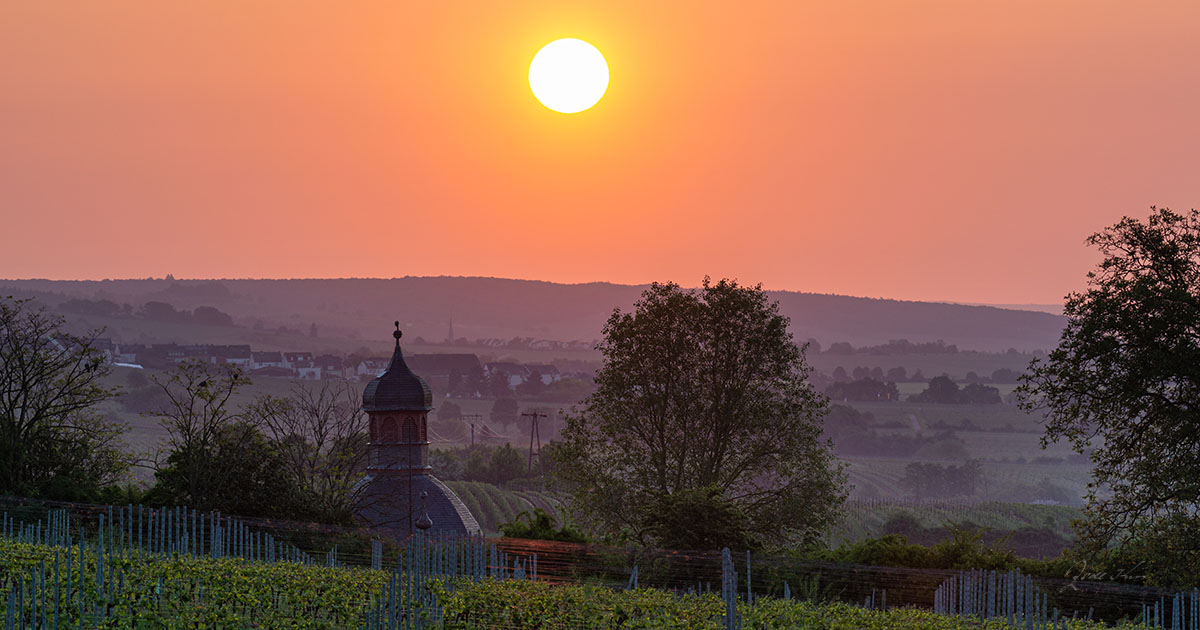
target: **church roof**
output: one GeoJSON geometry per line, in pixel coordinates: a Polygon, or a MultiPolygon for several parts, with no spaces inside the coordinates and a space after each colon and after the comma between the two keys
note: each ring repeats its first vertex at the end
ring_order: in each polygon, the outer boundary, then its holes
{"type": "Polygon", "coordinates": [[[393,355],[387,370],[369,383],[363,391],[363,410],[368,411],[427,411],[432,409],[432,393],[426,381],[413,373],[404,360],[400,346],[401,333],[399,329],[399,322],[395,322],[397,330],[393,333],[396,343],[393,355]]]}
{"type": "Polygon", "coordinates": [[[482,534],[478,522],[456,494],[440,480],[430,474],[402,475],[368,475],[364,480],[365,486],[361,493],[361,506],[359,514],[369,526],[390,530],[401,536],[413,533],[414,527],[410,527],[409,518],[415,523],[424,516],[428,516],[432,523],[431,532],[462,536],[482,534]],[[409,505],[410,496],[412,501],[411,511],[409,505]]]}

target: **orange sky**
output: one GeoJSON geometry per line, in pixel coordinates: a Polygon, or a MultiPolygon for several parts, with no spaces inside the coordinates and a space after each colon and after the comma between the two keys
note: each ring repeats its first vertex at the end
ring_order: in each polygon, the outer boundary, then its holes
{"type": "Polygon", "coordinates": [[[785,289],[900,298],[1012,303],[1053,302],[1077,288],[1096,259],[1082,239],[1126,214],[1145,216],[1150,205],[1200,208],[1200,2],[890,1],[496,3],[367,1],[65,2],[17,0],[0,4],[0,277],[294,277],[482,275],[574,282],[675,280],[694,286],[705,274],[785,289]],[[583,114],[557,115],[534,101],[524,75],[539,46],[560,37],[585,38],[606,54],[613,78],[604,100],[583,114]]]}

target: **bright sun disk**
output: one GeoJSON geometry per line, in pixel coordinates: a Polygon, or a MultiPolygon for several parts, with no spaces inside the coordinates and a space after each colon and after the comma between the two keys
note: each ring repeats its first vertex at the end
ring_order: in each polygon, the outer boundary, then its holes
{"type": "Polygon", "coordinates": [[[533,58],[529,68],[529,83],[534,96],[549,109],[563,113],[576,113],[589,109],[599,101],[606,91],[609,81],[609,70],[605,59],[596,47],[580,39],[568,38],[551,42],[542,47],[533,58]]]}

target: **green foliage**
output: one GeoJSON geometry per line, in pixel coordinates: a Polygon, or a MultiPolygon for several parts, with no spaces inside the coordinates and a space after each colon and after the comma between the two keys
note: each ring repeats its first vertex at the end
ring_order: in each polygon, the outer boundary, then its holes
{"type": "Polygon", "coordinates": [[[640,542],[660,545],[666,542],[657,509],[672,505],[672,495],[708,488],[719,488],[723,501],[740,508],[748,536],[760,541],[812,541],[833,521],[843,497],[843,472],[821,437],[820,421],[827,401],[806,382],[810,369],[788,330],[788,321],[760,287],[744,287],[725,279],[713,284],[706,278],[702,289],[690,292],[675,284],[655,284],[645,291],[631,313],[614,312],[608,321],[599,347],[606,362],[595,378],[597,387],[582,413],[568,416],[561,449],[555,449],[555,472],[572,487],[575,506],[604,533],[633,532],[640,542]]]}
{"type": "Polygon", "coordinates": [[[149,414],[157,418],[168,434],[166,453],[156,461],[155,484],[145,499],[155,505],[185,505],[201,510],[216,510],[246,516],[283,517],[327,523],[352,523],[357,512],[361,489],[358,485],[367,458],[367,417],[362,411],[359,390],[349,384],[323,380],[320,384],[296,383],[288,396],[259,395],[252,403],[236,409],[232,401],[249,382],[237,367],[189,361],[162,375],[152,377],[161,403],[149,414]]]}
{"type": "Polygon", "coordinates": [[[557,501],[544,499],[536,504],[522,496],[529,493],[515,493],[488,483],[460,481],[452,481],[446,483],[463,501],[485,531],[489,533],[498,532],[500,524],[514,521],[520,512],[530,510],[536,507],[540,507],[557,517],[557,501]]]}
{"type": "Polygon", "coordinates": [[[982,466],[978,460],[969,460],[960,466],[918,462],[909,463],[905,469],[905,475],[900,481],[901,485],[909,489],[917,499],[968,496],[974,495],[978,486],[982,483],[982,466]]]}
{"type": "Polygon", "coordinates": [[[224,509],[225,493],[237,483],[219,464],[241,459],[239,435],[249,435],[250,425],[243,422],[229,400],[249,381],[237,366],[216,366],[200,361],[185,361],[169,372],[151,378],[165,397],[163,404],[147,415],[155,416],[168,435],[165,461],[156,462],[156,472],[165,475],[158,481],[164,488],[154,498],[167,504],[186,505],[202,510],[224,509]]]}
{"type": "Polygon", "coordinates": [[[985,545],[980,530],[969,526],[950,524],[951,539],[928,546],[909,544],[903,535],[890,534],[853,543],[844,543],[833,549],[810,553],[809,557],[821,560],[843,563],[928,569],[968,569],[975,568],[995,570],[1019,569],[1026,574],[1047,577],[1065,577],[1071,564],[1063,558],[1047,561],[1018,557],[1002,543],[985,545]]]}
{"type": "MultiPolygon", "coordinates": [[[[505,394],[504,397],[497,398],[493,404],[489,416],[492,423],[502,427],[517,424],[519,417],[519,403],[514,399],[505,394]]],[[[507,377],[500,373],[505,383],[507,383],[507,377]]],[[[498,382],[499,376],[493,381],[498,382]]]]}
{"type": "MultiPolygon", "coordinates": [[[[1068,321],[1058,346],[1042,361],[1034,360],[1017,391],[1024,408],[1048,413],[1043,445],[1065,439],[1081,454],[1089,453],[1094,466],[1082,536],[1085,549],[1101,555],[1112,541],[1129,541],[1178,558],[1177,569],[1193,571],[1192,544],[1174,549],[1175,531],[1200,528],[1190,523],[1200,506],[1200,432],[1196,431],[1196,411],[1200,406],[1200,254],[1200,213],[1194,210],[1184,214],[1154,208],[1146,222],[1128,217],[1087,239],[1104,257],[1097,269],[1088,274],[1088,290],[1069,295],[1063,310],[1068,321]]],[[[1184,581],[1193,585],[1200,577],[1200,571],[1184,581]]],[[[1171,565],[1169,557],[1157,557],[1153,561],[1171,565]]]]}
{"type": "Polygon", "coordinates": [[[536,507],[532,512],[524,511],[520,512],[513,521],[499,524],[499,528],[502,534],[507,537],[529,539],[582,543],[590,542],[588,538],[583,532],[568,524],[563,524],[560,528],[556,519],[544,510],[536,507]]]}
{"type": "MultiPolygon", "coordinates": [[[[366,612],[390,576],[385,572],[360,569],[309,567],[288,563],[248,563],[240,560],[140,557],[135,555],[118,560],[124,588],[109,608],[111,627],[196,628],[339,628],[364,626],[366,612]]],[[[646,588],[629,591],[583,585],[557,585],[541,581],[487,580],[479,583],[461,582],[439,589],[446,630],[477,628],[600,628],[712,630],[723,628],[724,604],[716,594],[696,595],[646,588]]],[[[942,616],[914,608],[870,610],[842,603],[825,603],[761,597],[751,606],[738,602],[744,628],[779,630],[802,628],[885,630],[900,628],[916,630],[1000,630],[1007,627],[1000,619],[982,623],[977,619],[942,616]]],[[[28,572],[43,563],[53,567],[55,549],[0,540],[0,583],[28,572]]],[[[83,581],[84,590],[96,594],[95,570],[72,576],[83,581]]],[[[1098,630],[1103,623],[1072,620],[1071,628],[1098,630]]],[[[74,606],[63,606],[71,626],[76,620],[74,606]]],[[[1130,630],[1138,627],[1126,624],[1111,627],[1130,630]]],[[[73,591],[68,587],[63,594],[69,600],[73,591]]]]}
{"type": "Polygon", "coordinates": [[[702,550],[729,547],[735,549],[758,548],[760,541],[749,535],[751,529],[746,510],[741,505],[725,498],[718,487],[710,486],[701,488],[689,489],[672,494],[655,497],[655,504],[648,507],[647,526],[649,534],[664,547],[672,549],[702,550]]]}
{"type": "Polygon", "coordinates": [[[1077,548],[1071,550],[1070,556],[1074,564],[1073,576],[1082,579],[1128,582],[1184,590],[1194,587],[1200,571],[1200,548],[1196,545],[1200,537],[1200,520],[1183,515],[1176,515],[1158,519],[1139,528],[1136,535],[1124,538],[1119,546],[1101,545],[1093,538],[1085,538],[1077,548]]]}
{"type": "MultiPolygon", "coordinates": [[[[345,382],[324,380],[320,384],[294,383],[288,397],[260,396],[242,413],[270,441],[262,451],[267,457],[281,457],[283,481],[296,495],[295,510],[285,510],[286,490],[281,487],[279,498],[274,502],[277,510],[294,512],[297,517],[329,523],[352,524],[358,511],[363,473],[368,457],[368,418],[361,408],[361,390],[345,382]]],[[[276,475],[274,470],[260,469],[261,474],[276,475]]],[[[263,466],[277,466],[278,462],[268,461],[263,466]]]]}
{"type": "Polygon", "coordinates": [[[489,460],[483,449],[472,449],[466,458],[465,467],[465,478],[469,481],[476,481],[485,482],[490,478],[489,465],[489,460]]]}
{"type": "MultiPolygon", "coordinates": [[[[723,621],[724,605],[717,595],[679,595],[666,590],[644,589],[624,591],[581,585],[553,585],[542,582],[506,581],[485,583],[457,589],[445,602],[446,628],[606,628],[692,630],[719,630],[725,627],[723,621]]],[[[847,604],[761,598],[751,607],[740,601],[738,605],[744,628],[774,630],[817,629],[840,630],[1005,630],[1007,623],[998,619],[985,622],[976,619],[942,616],[917,608],[895,608],[884,611],[870,610],[847,604]]],[[[1071,621],[1071,627],[1083,630],[1097,630],[1107,627],[1100,622],[1071,621]]],[[[1133,630],[1139,626],[1119,625],[1114,628],[1133,630]]]]}
{"type": "Polygon", "coordinates": [[[532,398],[536,398],[542,395],[546,389],[546,385],[543,381],[541,371],[534,370],[524,382],[517,386],[517,393],[523,397],[532,398]]]}
{"type": "Polygon", "coordinates": [[[528,460],[507,442],[502,448],[493,449],[488,467],[489,482],[500,485],[517,478],[526,476],[528,472],[528,460]]]}
{"type": "Polygon", "coordinates": [[[946,375],[931,378],[926,389],[920,393],[909,397],[910,402],[946,404],[998,404],[1002,402],[998,389],[977,383],[971,383],[961,389],[946,375]]]}
{"type": "MultiPolygon", "coordinates": [[[[373,594],[385,584],[388,574],[379,571],[306,567],[292,563],[251,563],[238,559],[193,558],[182,556],[167,558],[131,555],[117,561],[123,587],[108,609],[116,618],[112,627],[163,628],[248,628],[336,628],[361,626],[373,594]]],[[[30,571],[43,563],[49,568],[54,567],[56,548],[19,544],[0,538],[0,584],[22,575],[28,580],[30,571]]],[[[97,593],[96,570],[73,572],[73,580],[82,580],[84,592],[97,593]]],[[[77,620],[74,606],[63,605],[69,624],[77,620]]],[[[64,586],[62,595],[68,600],[77,590],[64,586]]],[[[94,554],[86,552],[85,563],[94,566],[94,554]]],[[[90,615],[85,625],[92,625],[90,615]]],[[[60,573],[65,578],[65,566],[60,573]]]]}
{"type": "Polygon", "coordinates": [[[219,510],[225,513],[257,517],[285,517],[302,516],[311,509],[304,506],[298,489],[287,471],[287,462],[275,443],[271,442],[254,426],[244,423],[235,423],[220,428],[210,445],[202,450],[190,453],[190,462],[182,451],[175,451],[168,455],[165,466],[155,472],[155,484],[144,498],[152,505],[202,505],[204,510],[219,510]],[[186,473],[188,465],[219,472],[205,486],[203,495],[196,497],[190,495],[186,473]]]}
{"type": "Polygon", "coordinates": [[[25,301],[0,297],[0,493],[80,501],[96,500],[104,487],[119,482],[128,470],[129,460],[119,439],[124,427],[98,414],[96,407],[119,392],[102,384],[110,369],[97,345],[98,330],[79,337],[62,331],[63,319],[25,301]]]}

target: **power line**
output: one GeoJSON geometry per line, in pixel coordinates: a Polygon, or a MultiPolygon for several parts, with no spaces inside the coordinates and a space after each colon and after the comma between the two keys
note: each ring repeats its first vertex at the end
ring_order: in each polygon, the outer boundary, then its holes
{"type": "Polygon", "coordinates": [[[532,412],[522,413],[520,417],[529,417],[531,421],[530,444],[529,448],[528,469],[528,474],[532,474],[532,466],[535,453],[534,448],[534,441],[536,435],[537,447],[537,456],[540,467],[544,468],[542,460],[540,456],[540,450],[542,446],[540,438],[539,423],[539,419],[548,417],[547,414],[534,411],[532,412]]]}

